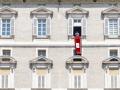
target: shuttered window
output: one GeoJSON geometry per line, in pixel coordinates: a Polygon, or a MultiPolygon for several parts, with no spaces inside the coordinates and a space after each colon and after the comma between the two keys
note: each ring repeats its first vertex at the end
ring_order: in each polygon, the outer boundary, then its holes
{"type": "Polygon", "coordinates": [[[108,37],[109,38],[118,38],[118,37],[120,33],[120,19],[118,18],[105,18],[104,21],[104,35],[108,37]]]}
{"type": "Polygon", "coordinates": [[[0,18],[0,33],[1,37],[7,37],[8,38],[12,36],[13,34],[14,36],[14,18],[8,18],[10,19],[6,18],[2,18],[1,20],[0,18]]]}
{"type": "Polygon", "coordinates": [[[84,39],[85,36],[86,37],[87,23],[85,16],[84,18],[68,18],[68,36],[70,37],[74,36],[77,31],[84,39]],[[79,30],[77,30],[77,29],[78,29],[79,30]]]}
{"type": "Polygon", "coordinates": [[[50,18],[34,18],[33,21],[33,35],[39,38],[44,38],[50,36],[50,29],[51,27],[50,22],[50,18]]]}
{"type": "Polygon", "coordinates": [[[2,75],[2,82],[1,80],[2,84],[2,88],[8,88],[8,75],[2,75]]]}
{"type": "Polygon", "coordinates": [[[45,76],[44,75],[40,75],[39,77],[38,75],[38,88],[45,88],[45,76]]]}

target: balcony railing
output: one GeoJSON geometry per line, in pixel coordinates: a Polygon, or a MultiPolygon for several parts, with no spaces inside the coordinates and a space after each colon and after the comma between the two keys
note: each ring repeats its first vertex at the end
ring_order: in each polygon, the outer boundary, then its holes
{"type": "Polygon", "coordinates": [[[66,90],[89,90],[86,88],[69,88],[66,90]]]}
{"type": "Polygon", "coordinates": [[[31,88],[31,90],[51,90],[51,88],[31,88]]]}
{"type": "Polygon", "coordinates": [[[0,88],[0,90],[15,90],[15,88],[0,88]]]}

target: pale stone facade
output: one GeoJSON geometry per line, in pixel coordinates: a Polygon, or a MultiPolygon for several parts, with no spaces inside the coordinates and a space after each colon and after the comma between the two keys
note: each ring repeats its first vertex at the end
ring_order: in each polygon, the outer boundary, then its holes
{"type": "MultiPolygon", "coordinates": [[[[112,49],[118,50],[118,56],[116,57],[120,57],[120,38],[105,38],[104,33],[104,17],[102,17],[103,13],[102,14],[103,11],[112,7],[117,7],[119,11],[120,7],[119,0],[109,2],[104,2],[106,0],[101,0],[102,2],[97,2],[95,3],[90,0],[90,2],[86,3],[85,2],[81,3],[79,1],[75,2],[71,0],[75,4],[71,3],[67,3],[61,2],[61,4],[59,4],[57,0],[54,2],[48,3],[48,1],[44,2],[44,0],[41,3],[39,0],[36,2],[29,2],[32,0],[25,0],[28,2],[24,2],[21,0],[16,0],[14,3],[14,0],[8,0],[8,3],[4,3],[4,0],[1,0],[0,7],[0,18],[2,18],[2,15],[9,15],[3,12],[8,12],[12,14],[14,18],[14,37],[10,38],[1,38],[0,36],[0,53],[2,57],[2,50],[6,49],[10,49],[11,51],[11,56],[15,59],[17,63],[16,68],[15,66],[11,67],[14,68],[14,80],[12,86],[7,88],[14,88],[10,90],[31,90],[31,88],[35,88],[33,82],[37,82],[32,80],[34,76],[33,73],[37,71],[36,70],[40,68],[41,64],[32,68],[30,68],[30,61],[35,59],[38,55],[37,54],[37,50],[42,50],[42,49],[46,50],[46,55],[48,62],[44,62],[47,69],[48,69],[49,75],[49,80],[44,81],[47,83],[46,87],[47,89],[58,90],[58,89],[65,90],[69,89],[71,84],[70,83],[70,72],[72,72],[72,68],[66,68],[66,61],[70,59],[69,58],[73,56],[74,42],[74,40],[68,37],[68,21],[69,17],[66,14],[66,12],[73,9],[70,13],[77,13],[78,15],[85,14],[87,24],[86,27],[86,34],[85,38],[82,39],[82,56],[86,58],[88,62],[88,66],[85,66],[84,70],[85,74],[85,78],[83,79],[81,88],[77,88],[78,89],[82,90],[86,89],[91,90],[104,90],[104,88],[109,88],[109,85],[106,86],[105,83],[109,83],[105,81],[105,72],[106,72],[102,66],[102,62],[110,57],[109,52],[112,49]],[[48,14],[47,18],[50,18],[51,23],[50,26],[50,30],[49,37],[45,38],[34,38],[33,35],[33,23],[34,15],[31,15],[31,12],[38,9],[38,15],[42,13],[43,16],[48,14]],[[77,7],[74,5],[78,5],[76,11],[77,12],[74,12],[74,7],[77,7]],[[48,59],[52,60],[52,61],[49,67],[49,61],[48,59]],[[81,10],[86,11],[84,14],[81,10]],[[7,6],[7,9],[3,9],[6,8],[7,6]]],[[[118,74],[119,80],[116,82],[118,83],[116,88],[114,89],[107,89],[110,90],[120,90],[120,69],[119,71],[119,76],[118,74]]],[[[115,11],[114,12],[114,8],[112,14],[116,11],[119,16],[120,12],[115,9],[115,11]]],[[[41,90],[44,88],[39,88],[37,89],[32,89],[35,90],[41,90]]],[[[120,68],[120,63],[118,60],[118,65],[120,68]]],[[[4,88],[0,89],[0,90],[4,90],[4,88]]],[[[5,89],[5,90],[9,90],[10,89],[5,89]]],[[[39,60],[38,63],[40,63],[39,60]]],[[[31,63],[34,64],[34,62],[31,63]]],[[[2,80],[1,77],[0,80],[2,80]]]]}

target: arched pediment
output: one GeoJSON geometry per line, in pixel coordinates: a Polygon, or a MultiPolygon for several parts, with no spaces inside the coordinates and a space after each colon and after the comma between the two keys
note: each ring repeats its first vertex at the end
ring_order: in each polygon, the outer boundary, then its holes
{"type": "Polygon", "coordinates": [[[4,15],[8,14],[17,15],[18,12],[8,7],[4,7],[0,9],[0,14],[4,14],[4,15]]]}
{"type": "Polygon", "coordinates": [[[78,6],[75,7],[67,11],[66,12],[67,16],[69,14],[81,14],[84,15],[82,14],[87,15],[90,13],[88,11],[83,9],[78,6]]]}
{"type": "Polygon", "coordinates": [[[112,6],[114,7],[111,7],[107,9],[106,9],[103,11],[102,12],[103,15],[108,14],[120,14],[120,9],[118,7],[112,6]]]}
{"type": "Polygon", "coordinates": [[[0,56],[0,67],[6,67],[6,66],[10,68],[13,67],[11,68],[16,68],[17,62],[13,57],[7,56],[0,56]]]}
{"type": "Polygon", "coordinates": [[[32,11],[31,10],[31,15],[35,15],[38,14],[36,15],[47,14],[52,15],[54,13],[52,11],[45,8],[45,7],[41,7],[37,9],[36,9],[32,11]]]}
{"type": "Polygon", "coordinates": [[[48,69],[52,68],[53,64],[52,60],[49,59],[41,56],[42,57],[38,57],[30,61],[30,67],[31,69],[36,68],[48,68],[48,69]]]}
{"type": "Polygon", "coordinates": [[[71,57],[66,61],[66,66],[67,70],[69,68],[78,68],[79,69],[84,68],[88,68],[89,63],[87,59],[86,58],[79,55],[75,55],[71,57]]]}
{"type": "Polygon", "coordinates": [[[107,59],[102,62],[102,64],[103,68],[107,67],[112,68],[110,67],[115,68],[120,68],[120,58],[118,57],[111,57],[107,59]]]}

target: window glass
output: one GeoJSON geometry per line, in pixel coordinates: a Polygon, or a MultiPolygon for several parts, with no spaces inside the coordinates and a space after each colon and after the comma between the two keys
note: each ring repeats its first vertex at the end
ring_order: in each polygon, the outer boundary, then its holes
{"type": "Polygon", "coordinates": [[[11,26],[10,21],[11,23],[10,19],[2,19],[2,35],[5,36],[9,36],[10,34],[10,30],[11,26]]]}
{"type": "Polygon", "coordinates": [[[41,57],[46,57],[46,50],[38,50],[38,57],[43,56],[41,57]]]}
{"type": "Polygon", "coordinates": [[[3,50],[2,52],[3,56],[11,56],[11,50],[3,50]]]}
{"type": "Polygon", "coordinates": [[[46,34],[46,19],[38,19],[38,35],[43,36],[47,35],[46,34]]]}
{"type": "Polygon", "coordinates": [[[110,52],[110,56],[118,56],[118,50],[114,49],[113,49],[111,50],[110,50],[109,54],[110,52]]]}

